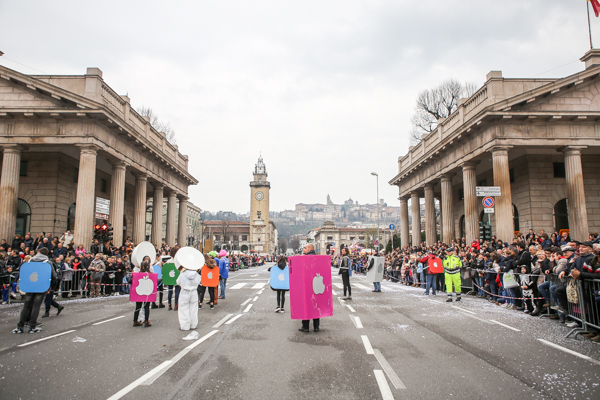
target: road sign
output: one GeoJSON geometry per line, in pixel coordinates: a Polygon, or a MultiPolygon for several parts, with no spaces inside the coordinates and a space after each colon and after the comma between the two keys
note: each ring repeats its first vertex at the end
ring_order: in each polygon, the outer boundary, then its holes
{"type": "Polygon", "coordinates": [[[379,245],[379,241],[377,240],[375,240],[374,243],[375,246],[378,246],[379,245]]]}
{"type": "Polygon", "coordinates": [[[109,218],[110,208],[110,200],[98,197],[96,197],[96,199],[95,218],[107,220],[109,218]]]}
{"type": "Polygon", "coordinates": [[[484,211],[485,214],[493,214],[494,212],[494,208],[485,208],[484,211]]]}
{"type": "Polygon", "coordinates": [[[493,198],[491,197],[485,197],[482,202],[485,209],[486,208],[493,208],[495,203],[493,198]]]}
{"type": "Polygon", "coordinates": [[[495,196],[493,197],[499,196],[497,197],[501,196],[501,188],[497,186],[476,186],[476,196],[478,197],[495,196]]]}
{"type": "Polygon", "coordinates": [[[390,224],[389,228],[390,230],[394,230],[395,229],[395,225],[394,224],[390,224]]]}

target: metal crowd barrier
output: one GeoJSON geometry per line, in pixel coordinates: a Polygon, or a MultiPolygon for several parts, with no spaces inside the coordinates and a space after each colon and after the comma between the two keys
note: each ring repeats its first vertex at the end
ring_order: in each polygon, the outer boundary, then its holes
{"type": "Polygon", "coordinates": [[[575,280],[576,284],[577,297],[577,303],[572,303],[568,302],[568,308],[567,313],[569,317],[581,323],[581,327],[575,328],[568,333],[567,337],[574,333],[579,334],[593,332],[590,328],[594,328],[595,332],[600,332],[600,327],[599,302],[596,301],[598,291],[600,290],[600,279],[595,280],[575,280]]]}

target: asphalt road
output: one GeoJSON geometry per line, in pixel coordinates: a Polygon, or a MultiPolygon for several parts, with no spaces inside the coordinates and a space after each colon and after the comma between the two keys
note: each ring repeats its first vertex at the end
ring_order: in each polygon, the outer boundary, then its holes
{"type": "Polygon", "coordinates": [[[445,295],[424,297],[423,290],[383,281],[381,293],[373,293],[364,276],[352,277],[353,300],[345,303],[335,299],[341,296],[341,281],[334,271],[334,316],[322,319],[320,332],[299,332],[300,321],[291,320],[288,305],[285,314],[275,314],[276,294],[269,288],[267,266],[230,273],[226,300],[220,300],[213,311],[205,307],[199,311],[199,341],[183,341],[188,332],[180,332],[176,312],[165,309],[151,310],[152,328],[132,327],[133,307],[126,297],[66,301],[63,313],[42,320],[44,330],[37,334],[11,334],[19,315],[20,305],[0,306],[0,399],[197,399],[210,398],[233,399],[478,399],[600,399],[600,346],[583,339],[563,338],[570,330],[556,321],[531,317],[517,311],[508,311],[479,299],[464,296],[461,303],[445,303],[445,295]]]}

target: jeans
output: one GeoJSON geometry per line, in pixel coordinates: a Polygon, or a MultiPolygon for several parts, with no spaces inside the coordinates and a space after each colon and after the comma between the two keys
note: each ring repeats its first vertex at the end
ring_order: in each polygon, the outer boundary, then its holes
{"type": "Polygon", "coordinates": [[[379,282],[375,282],[373,283],[374,285],[374,290],[377,291],[381,291],[381,283],[379,282]]]}
{"type": "Polygon", "coordinates": [[[171,305],[171,301],[173,296],[173,288],[175,288],[175,300],[174,304],[177,305],[178,305],[178,301],[180,292],[181,291],[181,287],[177,285],[168,285],[168,297],[167,295],[168,300],[168,304],[171,305]]]}
{"type": "Polygon", "coordinates": [[[422,288],[425,284],[426,280],[425,281],[425,276],[424,272],[421,272],[419,273],[420,277],[420,282],[422,288]]]}
{"type": "Polygon", "coordinates": [[[550,303],[550,294],[549,290],[551,282],[550,281],[546,281],[539,285],[538,288],[539,291],[545,299],[546,303],[550,303]]]}
{"type": "Polygon", "coordinates": [[[513,288],[509,289],[505,289],[506,295],[506,302],[509,304],[516,304],[516,302],[514,298],[515,296],[515,292],[513,288]],[[512,298],[507,298],[510,297],[512,298]]]}
{"type": "Polygon", "coordinates": [[[13,292],[13,293],[16,292],[17,283],[16,282],[12,282],[14,283],[8,284],[3,286],[2,290],[2,294],[3,302],[7,302],[8,300],[9,290],[13,292]]]}
{"type": "Polygon", "coordinates": [[[555,305],[559,305],[558,298],[556,294],[556,289],[560,286],[556,285],[552,285],[551,287],[550,285],[550,294],[553,300],[555,305]]]}
{"type": "Polygon", "coordinates": [[[226,283],[227,279],[221,278],[220,279],[220,296],[224,299],[225,299],[225,295],[226,283]]]}
{"type": "Polygon", "coordinates": [[[493,279],[490,279],[490,291],[492,294],[492,298],[494,301],[498,301],[498,297],[494,295],[497,294],[497,290],[495,276],[493,276],[493,279]]]}
{"type": "Polygon", "coordinates": [[[426,295],[429,295],[429,291],[431,287],[432,295],[436,295],[437,283],[437,275],[439,274],[429,274],[427,275],[426,276],[426,295]]]}
{"type": "Polygon", "coordinates": [[[54,291],[50,290],[45,296],[45,301],[44,299],[45,306],[45,310],[47,313],[50,312],[51,307],[53,306],[58,309],[60,306],[54,299],[54,291]]]}
{"type": "Polygon", "coordinates": [[[476,277],[475,279],[477,283],[478,288],[477,289],[478,293],[480,296],[484,296],[485,294],[483,290],[484,282],[483,277],[476,277]]]}
{"type": "Polygon", "coordinates": [[[29,328],[34,328],[37,324],[37,317],[38,317],[40,308],[45,296],[45,293],[26,293],[24,304],[20,315],[20,319],[18,323],[18,327],[22,329],[26,323],[31,327],[29,328]]]}

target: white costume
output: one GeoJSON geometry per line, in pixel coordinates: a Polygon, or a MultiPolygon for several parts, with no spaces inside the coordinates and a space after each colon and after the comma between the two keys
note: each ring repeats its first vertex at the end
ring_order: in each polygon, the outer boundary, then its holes
{"type": "Polygon", "coordinates": [[[179,296],[178,311],[178,316],[181,330],[185,330],[196,329],[198,322],[198,297],[197,288],[201,281],[201,277],[196,271],[190,270],[186,270],[181,273],[177,279],[177,284],[182,288],[179,296]]]}

